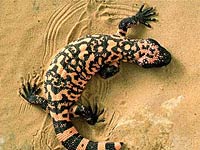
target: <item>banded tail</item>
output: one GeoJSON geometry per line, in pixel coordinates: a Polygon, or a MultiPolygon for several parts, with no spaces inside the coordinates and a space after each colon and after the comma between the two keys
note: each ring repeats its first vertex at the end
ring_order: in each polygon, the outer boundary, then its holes
{"type": "Polygon", "coordinates": [[[81,136],[73,125],[71,121],[55,121],[53,118],[53,123],[57,137],[60,142],[62,142],[62,145],[69,150],[120,150],[123,144],[124,143],[118,142],[95,142],[91,141],[88,139],[81,136]]]}

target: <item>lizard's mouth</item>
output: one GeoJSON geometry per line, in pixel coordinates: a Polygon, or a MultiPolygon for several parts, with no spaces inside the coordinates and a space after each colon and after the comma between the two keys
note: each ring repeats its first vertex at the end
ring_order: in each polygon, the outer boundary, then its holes
{"type": "Polygon", "coordinates": [[[155,67],[160,67],[168,65],[171,61],[171,55],[167,50],[162,47],[159,48],[160,52],[157,62],[155,63],[155,67]]]}

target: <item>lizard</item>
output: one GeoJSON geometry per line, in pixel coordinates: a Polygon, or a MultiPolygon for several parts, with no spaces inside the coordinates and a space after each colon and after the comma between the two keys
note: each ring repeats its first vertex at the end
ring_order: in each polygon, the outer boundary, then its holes
{"type": "Polygon", "coordinates": [[[110,78],[119,72],[120,62],[134,63],[144,68],[161,67],[169,64],[171,60],[171,54],[160,44],[155,40],[150,38],[146,39],[129,39],[126,35],[128,28],[138,24],[142,24],[147,27],[151,28],[150,22],[158,20],[153,17],[156,13],[154,7],[146,7],[145,9],[143,4],[135,15],[122,19],[119,23],[117,33],[110,35],[103,34],[87,35],[78,39],[78,40],[72,42],[67,45],[57,53],[51,62],[46,72],[44,83],[46,98],[39,96],[40,88],[35,82],[32,86],[30,82],[22,83],[22,86],[19,90],[19,95],[30,103],[40,105],[44,110],[48,110],[53,121],[53,127],[54,125],[56,135],[58,139],[66,149],[71,150],[119,150],[122,148],[123,142],[97,142],[89,140],[78,133],[71,120],[73,118],[78,117],[82,118],[92,125],[96,124],[100,115],[102,114],[104,110],[99,111],[97,106],[93,109],[89,106],[84,106],[83,104],[77,103],[88,81],[97,73],[104,79],[110,78]]]}

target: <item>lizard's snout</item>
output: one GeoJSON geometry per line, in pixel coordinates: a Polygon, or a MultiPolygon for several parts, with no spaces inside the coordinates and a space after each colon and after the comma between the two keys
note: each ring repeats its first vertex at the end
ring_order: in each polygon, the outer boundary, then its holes
{"type": "Polygon", "coordinates": [[[161,47],[160,50],[160,57],[162,62],[162,66],[164,66],[168,65],[171,61],[171,55],[165,48],[161,47]]]}

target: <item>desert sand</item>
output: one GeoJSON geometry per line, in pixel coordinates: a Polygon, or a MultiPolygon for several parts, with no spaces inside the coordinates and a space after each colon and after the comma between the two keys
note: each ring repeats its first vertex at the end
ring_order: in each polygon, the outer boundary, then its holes
{"type": "Polygon", "coordinates": [[[119,21],[126,16],[130,16],[136,13],[140,6],[144,3],[149,6],[154,6],[159,14],[157,17],[159,21],[152,24],[153,29],[147,29],[142,26],[138,26],[129,30],[128,37],[133,38],[153,38],[160,42],[173,56],[172,62],[166,67],[149,69],[144,69],[132,64],[122,63],[120,73],[108,80],[103,80],[97,75],[89,82],[87,88],[81,97],[84,104],[88,99],[92,105],[96,101],[100,106],[106,110],[103,116],[106,120],[94,126],[89,125],[80,119],[74,120],[75,125],[82,135],[92,140],[99,141],[105,140],[114,141],[121,141],[125,143],[125,150],[200,150],[200,78],[200,32],[199,28],[200,22],[200,0],[194,0],[189,1],[181,0],[154,1],[130,0],[48,0],[44,1],[40,0],[1,0],[0,5],[0,65],[0,99],[0,150],[59,150],[63,149],[62,145],[56,139],[50,116],[38,107],[29,104],[22,99],[18,94],[18,90],[21,85],[21,77],[27,77],[27,74],[42,74],[41,71],[46,69],[51,59],[61,47],[81,36],[98,33],[111,34],[116,32],[119,21]]]}

